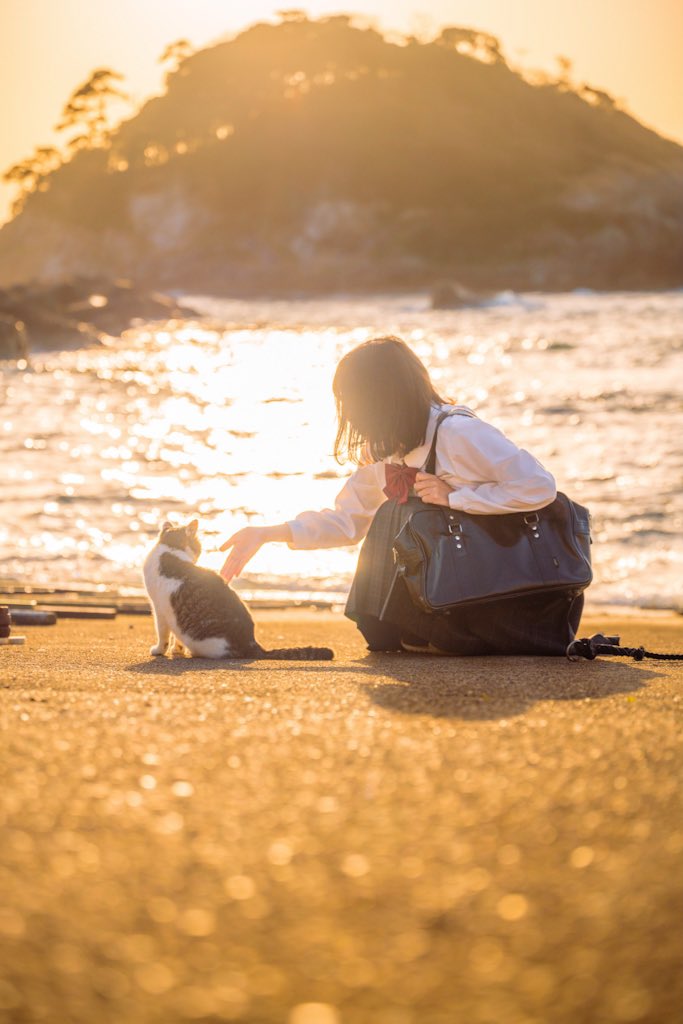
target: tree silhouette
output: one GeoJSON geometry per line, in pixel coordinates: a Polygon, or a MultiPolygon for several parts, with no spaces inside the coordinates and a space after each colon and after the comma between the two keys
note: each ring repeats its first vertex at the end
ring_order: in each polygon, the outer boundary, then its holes
{"type": "Polygon", "coordinates": [[[38,147],[31,156],[7,169],[3,174],[3,181],[9,184],[15,184],[19,191],[12,204],[12,213],[16,214],[21,210],[29,194],[39,189],[48,188],[46,178],[63,163],[59,153],[54,147],[38,147]]]}
{"type": "MultiPolygon", "coordinates": [[[[54,127],[56,131],[65,131],[76,127],[81,133],[66,141],[67,150],[75,151],[82,148],[105,145],[111,132],[107,108],[110,101],[116,97],[126,100],[130,97],[115,85],[116,81],[124,80],[122,75],[107,68],[102,68],[94,71],[86,82],[73,92],[64,108],[60,123],[54,127]]],[[[29,195],[34,192],[47,190],[49,176],[66,162],[56,147],[44,146],[35,149],[33,155],[9,167],[2,175],[2,181],[17,186],[18,191],[11,208],[14,215],[21,211],[29,195]]]]}
{"type": "Polygon", "coordinates": [[[594,88],[584,83],[580,89],[580,93],[591,105],[600,107],[605,110],[613,110],[617,108],[617,102],[615,98],[605,91],[594,88]]]}
{"type": "MultiPolygon", "coordinates": [[[[681,282],[683,203],[680,197],[681,149],[630,119],[602,89],[579,85],[567,66],[568,87],[558,84],[557,64],[539,87],[528,84],[529,73],[505,67],[496,38],[471,28],[445,27],[438,40],[401,45],[342,16],[300,21],[298,15],[255,24],[237,36],[187,57],[171,79],[173,86],[120,125],[105,147],[65,152],[65,164],[51,175],[48,191],[29,194],[26,207],[74,234],[74,266],[89,262],[104,230],[121,231],[121,249],[94,257],[123,274],[132,258],[147,273],[183,288],[213,281],[218,288],[250,289],[411,287],[448,276],[473,287],[572,287],[588,280],[611,286],[623,280],[681,282]]],[[[102,73],[71,97],[71,135],[89,135],[82,106],[107,82],[102,73]]],[[[44,165],[37,154],[8,171],[14,190],[41,188],[44,165]]],[[[20,228],[0,234],[0,270],[12,266],[12,248],[20,228]]],[[[178,60],[186,50],[182,39],[167,51],[168,60],[178,60]]],[[[41,266],[41,246],[25,265],[41,266]]]]}
{"type": "Polygon", "coordinates": [[[308,22],[308,16],[304,10],[298,9],[283,9],[276,12],[281,19],[283,23],[287,23],[300,24],[308,22]]]}
{"type": "Polygon", "coordinates": [[[500,48],[500,41],[494,36],[490,34],[471,29],[455,27],[445,27],[436,41],[442,47],[455,50],[465,55],[470,56],[488,63],[501,63],[505,61],[500,48]]]}
{"type": "Polygon", "coordinates": [[[194,52],[191,44],[185,39],[181,39],[167,45],[159,59],[159,63],[171,63],[173,71],[177,70],[181,63],[194,52]]]}
{"type": "Polygon", "coordinates": [[[558,66],[558,84],[567,88],[571,88],[571,74],[573,67],[573,63],[570,58],[563,55],[558,55],[555,59],[558,66]]]}
{"type": "Polygon", "coordinates": [[[68,140],[67,147],[72,150],[88,147],[92,148],[104,145],[108,139],[111,132],[107,108],[112,99],[117,97],[129,101],[129,96],[113,83],[123,80],[124,76],[106,67],[94,70],[89,79],[73,92],[62,112],[62,118],[54,130],[63,131],[78,129],[80,133],[68,140]]]}

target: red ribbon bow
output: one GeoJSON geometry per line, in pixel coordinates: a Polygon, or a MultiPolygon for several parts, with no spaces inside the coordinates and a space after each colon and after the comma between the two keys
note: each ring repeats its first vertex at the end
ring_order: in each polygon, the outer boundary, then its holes
{"type": "Polygon", "coordinates": [[[390,499],[394,500],[399,504],[406,503],[418,472],[417,468],[390,463],[386,463],[385,468],[386,485],[383,489],[383,493],[390,499]]]}

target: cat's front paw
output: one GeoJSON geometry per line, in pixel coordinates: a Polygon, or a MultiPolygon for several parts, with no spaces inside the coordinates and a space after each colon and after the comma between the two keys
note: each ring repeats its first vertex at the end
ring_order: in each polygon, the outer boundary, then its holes
{"type": "Polygon", "coordinates": [[[165,645],[163,646],[158,644],[150,647],[150,654],[153,656],[161,656],[165,655],[166,649],[165,645]]]}

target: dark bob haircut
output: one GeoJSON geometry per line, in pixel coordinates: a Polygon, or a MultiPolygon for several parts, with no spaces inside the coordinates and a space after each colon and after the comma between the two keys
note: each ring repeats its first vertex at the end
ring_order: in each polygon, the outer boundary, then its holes
{"type": "Polygon", "coordinates": [[[395,454],[404,455],[424,442],[431,404],[445,402],[434,388],[426,368],[412,350],[399,338],[388,336],[367,341],[345,355],[339,363],[334,377],[333,388],[337,411],[338,427],[334,450],[336,461],[350,460],[357,464],[367,460],[378,461],[395,454]]]}

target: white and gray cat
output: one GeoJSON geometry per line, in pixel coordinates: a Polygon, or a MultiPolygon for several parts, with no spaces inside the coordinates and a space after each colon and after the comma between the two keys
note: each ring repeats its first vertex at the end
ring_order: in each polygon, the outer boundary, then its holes
{"type": "Polygon", "coordinates": [[[145,559],[143,571],[145,586],[153,608],[158,641],[150,650],[151,655],[165,655],[172,635],[175,639],[175,651],[186,647],[193,656],[207,658],[303,660],[331,660],[334,652],[327,648],[309,647],[266,650],[255,640],[253,621],[247,607],[218,573],[194,564],[202,550],[197,536],[198,522],[194,520],[185,526],[175,527],[168,522],[164,523],[157,540],[145,559]]]}

